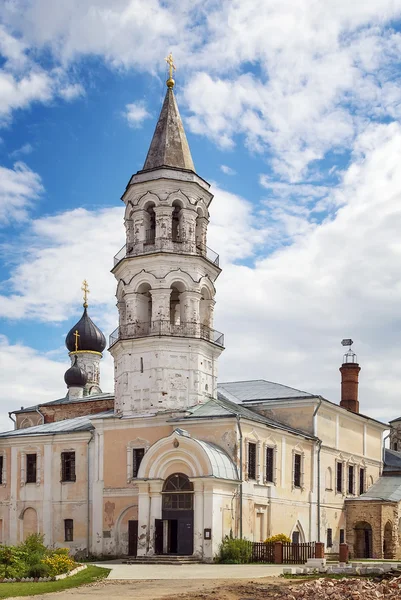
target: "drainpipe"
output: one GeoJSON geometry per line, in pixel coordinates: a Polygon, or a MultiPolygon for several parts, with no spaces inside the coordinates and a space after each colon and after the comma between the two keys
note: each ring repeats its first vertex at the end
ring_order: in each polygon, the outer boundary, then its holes
{"type": "Polygon", "coordinates": [[[43,414],[43,413],[40,412],[39,408],[35,408],[35,410],[40,416],[42,420],[42,424],[46,423],[45,422],[45,418],[43,414]]]}
{"type": "Polygon", "coordinates": [[[14,429],[16,429],[16,419],[12,417],[13,412],[8,412],[8,415],[10,419],[11,419],[14,424],[14,429]]]}
{"type": "Polygon", "coordinates": [[[93,429],[90,433],[90,438],[87,444],[87,550],[86,554],[88,558],[90,554],[90,525],[91,521],[90,516],[91,518],[90,507],[90,463],[89,446],[94,438],[94,432],[93,429]]]}
{"type": "Polygon", "coordinates": [[[239,435],[239,460],[240,464],[239,473],[240,482],[239,485],[239,536],[242,540],[243,532],[243,514],[242,516],[243,508],[243,488],[242,484],[243,476],[243,438],[241,426],[240,422],[241,416],[237,414],[236,416],[239,435]]]}
{"type": "MultiPolygon", "coordinates": [[[[317,442],[318,447],[317,454],[317,541],[320,542],[321,513],[321,496],[320,492],[321,484],[320,466],[321,458],[321,452],[322,440],[318,439],[317,442]]],[[[313,419],[314,435],[316,436],[317,432],[317,428],[315,424],[315,418],[321,406],[323,398],[319,397],[318,405],[316,407],[313,414],[313,419]]]]}

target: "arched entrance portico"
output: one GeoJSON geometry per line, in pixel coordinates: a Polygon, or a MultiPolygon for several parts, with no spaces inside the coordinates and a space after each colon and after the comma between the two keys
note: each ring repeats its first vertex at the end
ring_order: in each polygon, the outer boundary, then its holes
{"type": "Polygon", "coordinates": [[[192,555],[194,547],[193,539],[194,535],[193,524],[194,520],[193,503],[193,485],[185,474],[179,473],[174,473],[167,478],[163,486],[162,497],[162,519],[156,521],[155,540],[155,554],[164,554],[192,555]]]}
{"type": "Polygon", "coordinates": [[[373,556],[372,549],[373,551],[372,536],[372,528],[370,524],[366,522],[358,522],[354,528],[355,542],[354,546],[355,558],[372,558],[373,556]]]}

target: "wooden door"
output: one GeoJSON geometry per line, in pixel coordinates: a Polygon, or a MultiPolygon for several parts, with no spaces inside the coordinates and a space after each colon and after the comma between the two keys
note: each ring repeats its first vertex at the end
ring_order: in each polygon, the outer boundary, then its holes
{"type": "Polygon", "coordinates": [[[129,520],[128,523],[128,556],[137,556],[138,536],[138,520],[129,520]]]}
{"type": "Polygon", "coordinates": [[[193,555],[193,519],[186,519],[180,519],[178,522],[178,536],[177,534],[178,542],[177,553],[180,555],[193,555]]]}
{"type": "Polygon", "coordinates": [[[161,519],[155,519],[155,544],[154,548],[155,554],[159,555],[163,554],[163,520],[161,519]]]}

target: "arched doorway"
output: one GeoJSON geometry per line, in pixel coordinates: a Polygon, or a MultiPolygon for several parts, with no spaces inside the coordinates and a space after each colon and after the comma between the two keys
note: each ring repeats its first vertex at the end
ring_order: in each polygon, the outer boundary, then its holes
{"type": "Polygon", "coordinates": [[[388,521],[385,526],[384,530],[383,545],[383,557],[386,559],[390,559],[394,558],[395,554],[393,550],[393,537],[392,533],[393,529],[392,522],[388,521]]]}
{"type": "Polygon", "coordinates": [[[156,554],[166,554],[189,555],[193,555],[193,485],[189,480],[187,476],[181,473],[174,473],[166,479],[162,492],[162,519],[156,521],[156,526],[155,549],[156,554]]]}
{"type": "Polygon", "coordinates": [[[355,558],[372,558],[372,528],[370,524],[366,522],[358,522],[354,528],[354,534],[355,538],[354,549],[355,558]]]}
{"type": "Polygon", "coordinates": [[[27,537],[33,534],[38,534],[37,515],[36,510],[32,508],[27,508],[23,514],[23,541],[27,540],[27,537]]]}

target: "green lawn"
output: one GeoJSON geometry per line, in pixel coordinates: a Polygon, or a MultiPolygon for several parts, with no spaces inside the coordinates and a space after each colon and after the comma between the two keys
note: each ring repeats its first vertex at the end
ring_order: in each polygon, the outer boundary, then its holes
{"type": "Polygon", "coordinates": [[[46,593],[62,591],[66,589],[73,588],[85,584],[91,583],[97,580],[107,577],[111,569],[102,568],[91,565],[85,569],[73,576],[60,580],[56,581],[33,583],[0,583],[0,599],[21,596],[36,595],[46,593]]]}

